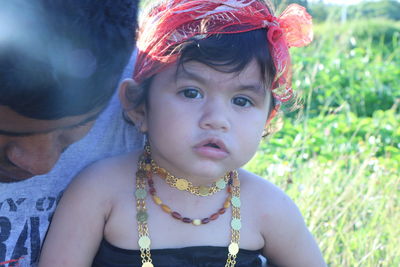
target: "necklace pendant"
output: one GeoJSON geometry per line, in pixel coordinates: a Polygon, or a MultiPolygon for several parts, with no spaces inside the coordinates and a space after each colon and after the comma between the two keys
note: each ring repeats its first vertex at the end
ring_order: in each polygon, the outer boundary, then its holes
{"type": "Polygon", "coordinates": [[[176,187],[180,190],[182,191],[186,191],[188,188],[188,181],[185,179],[179,178],[181,179],[177,179],[176,183],[176,187]]]}
{"type": "Polygon", "coordinates": [[[210,191],[208,187],[204,186],[200,186],[199,189],[199,194],[202,196],[208,196],[210,193],[210,191]]]}
{"type": "Polygon", "coordinates": [[[228,250],[231,255],[237,255],[237,254],[239,251],[239,245],[237,243],[233,242],[229,245],[228,250]]]}
{"type": "Polygon", "coordinates": [[[225,188],[226,187],[226,183],[224,179],[221,179],[216,182],[216,186],[221,190],[225,188]]]}

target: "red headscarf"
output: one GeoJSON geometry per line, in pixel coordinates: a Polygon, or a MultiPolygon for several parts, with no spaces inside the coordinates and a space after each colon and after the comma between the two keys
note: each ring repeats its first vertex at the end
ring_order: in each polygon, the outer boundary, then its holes
{"type": "Polygon", "coordinates": [[[235,33],[250,31],[266,27],[270,51],[276,71],[272,86],[272,93],[279,107],[280,103],[288,101],[293,95],[291,84],[291,63],[288,48],[293,46],[300,47],[308,44],[313,40],[312,23],[311,16],[306,12],[305,8],[295,4],[290,5],[279,18],[272,15],[267,5],[259,0],[170,0],[162,2],[145,15],[139,29],[138,42],[137,40],[138,55],[135,67],[134,78],[138,83],[158,73],[167,66],[177,61],[179,54],[171,51],[178,45],[192,38],[202,39],[214,34],[235,33]]]}

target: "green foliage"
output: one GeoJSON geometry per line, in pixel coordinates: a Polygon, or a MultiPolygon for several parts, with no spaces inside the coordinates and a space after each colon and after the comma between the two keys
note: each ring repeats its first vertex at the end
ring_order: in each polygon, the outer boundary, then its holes
{"type": "Polygon", "coordinates": [[[328,15],[334,11],[331,10],[335,7],[329,7],[323,3],[321,2],[317,2],[319,3],[316,3],[309,5],[309,11],[313,18],[313,21],[316,22],[323,22],[327,20],[328,19],[328,15]]]}
{"type": "Polygon", "coordinates": [[[298,4],[306,8],[308,8],[308,1],[306,0],[274,0],[270,1],[272,2],[278,12],[278,14],[285,9],[288,5],[293,4],[298,4]]]}
{"type": "Polygon", "coordinates": [[[300,207],[307,224],[319,243],[324,256],[329,266],[361,266],[365,267],[386,266],[400,266],[400,259],[398,255],[400,208],[400,115],[392,110],[382,111],[377,109],[371,117],[360,118],[351,113],[332,114],[305,119],[303,123],[287,120],[282,130],[269,139],[264,141],[256,155],[245,168],[257,173],[283,188],[300,207]]]}
{"type": "Polygon", "coordinates": [[[384,0],[380,1],[368,1],[362,2],[357,5],[351,6],[349,10],[349,16],[355,19],[364,18],[382,18],[396,20],[400,20],[400,2],[393,0],[384,0]]]}
{"type": "MultiPolygon", "coordinates": [[[[261,144],[259,153],[256,158],[248,165],[253,168],[263,168],[264,164],[259,163],[268,161],[268,165],[273,164],[279,164],[283,162],[288,166],[299,168],[312,157],[320,162],[326,163],[334,160],[345,154],[356,156],[360,154],[366,153],[371,157],[389,157],[399,163],[397,167],[400,172],[400,115],[391,110],[384,111],[376,110],[372,117],[358,117],[351,113],[344,113],[325,115],[307,119],[301,122],[287,120],[284,124],[283,129],[272,136],[273,137],[261,144]]],[[[268,170],[270,169],[257,169],[257,172],[268,176],[274,173],[275,169],[268,170]]]]}
{"type": "Polygon", "coordinates": [[[317,116],[321,113],[329,113],[336,109],[345,108],[359,116],[371,116],[376,109],[386,110],[391,108],[400,96],[400,84],[397,79],[400,75],[400,23],[382,20],[364,20],[362,21],[355,21],[345,24],[324,23],[315,27],[315,40],[309,47],[300,49],[293,49],[292,53],[295,66],[294,78],[298,79],[294,82],[295,88],[301,88],[305,102],[306,109],[309,116],[317,116]]]}
{"type": "MultiPolygon", "coordinates": [[[[400,24],[389,20],[380,19],[370,20],[366,20],[362,20],[354,21],[349,24],[350,26],[348,32],[358,39],[367,40],[367,42],[372,38],[372,45],[375,46],[381,45],[379,41],[383,41],[383,45],[390,46],[391,49],[397,49],[399,44],[400,28],[400,24]]],[[[386,54],[388,51],[377,48],[386,54]]],[[[369,45],[364,45],[367,47],[369,45]]]]}
{"type": "Polygon", "coordinates": [[[329,266],[361,266],[366,267],[400,266],[400,256],[398,255],[400,210],[400,83],[400,24],[392,21],[380,20],[350,21],[346,24],[332,23],[324,23],[315,27],[315,41],[308,47],[292,51],[294,66],[294,87],[304,99],[304,107],[298,120],[294,113],[285,118],[282,129],[267,140],[263,141],[257,154],[245,167],[249,170],[265,177],[285,190],[299,206],[310,229],[316,238],[329,266]]]}
{"type": "Polygon", "coordinates": [[[359,4],[347,6],[335,5],[331,5],[325,4],[321,1],[314,3],[308,4],[308,9],[313,17],[314,21],[320,23],[326,21],[341,21],[343,15],[346,14],[346,18],[349,20],[370,19],[374,19],[378,18],[382,19],[395,20],[400,21],[400,2],[395,0],[382,0],[380,1],[363,1],[359,4]]]}

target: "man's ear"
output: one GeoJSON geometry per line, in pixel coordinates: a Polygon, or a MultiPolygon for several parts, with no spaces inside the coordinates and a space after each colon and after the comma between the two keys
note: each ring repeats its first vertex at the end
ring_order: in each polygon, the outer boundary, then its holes
{"type": "Polygon", "coordinates": [[[146,120],[147,118],[146,107],[145,103],[138,103],[139,100],[142,94],[141,90],[142,90],[134,80],[128,78],[121,82],[119,89],[119,97],[124,111],[124,115],[136,125],[141,132],[147,132],[147,125],[146,120]]]}

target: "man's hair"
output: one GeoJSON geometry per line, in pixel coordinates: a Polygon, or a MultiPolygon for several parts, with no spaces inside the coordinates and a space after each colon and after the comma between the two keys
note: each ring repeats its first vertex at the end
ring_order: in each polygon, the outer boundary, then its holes
{"type": "Polygon", "coordinates": [[[1,1],[0,18],[0,105],[4,105],[24,116],[32,118],[48,120],[84,114],[105,106],[115,91],[118,82],[134,47],[138,1],[125,0],[13,0],[11,1],[1,1]]]}
{"type": "MultiPolygon", "coordinates": [[[[228,73],[238,73],[244,69],[252,60],[256,61],[260,68],[262,78],[265,89],[271,93],[271,86],[276,72],[272,58],[269,51],[266,29],[258,29],[253,31],[231,34],[220,34],[212,35],[207,38],[198,40],[194,38],[174,48],[174,53],[178,50],[179,55],[177,72],[181,66],[184,68],[184,63],[191,61],[196,61],[204,64],[218,71],[228,73]]],[[[143,81],[141,85],[140,92],[128,92],[128,97],[136,106],[147,100],[149,89],[154,76],[143,81]]],[[[271,96],[272,101],[271,110],[276,106],[274,100],[271,96]]]]}

